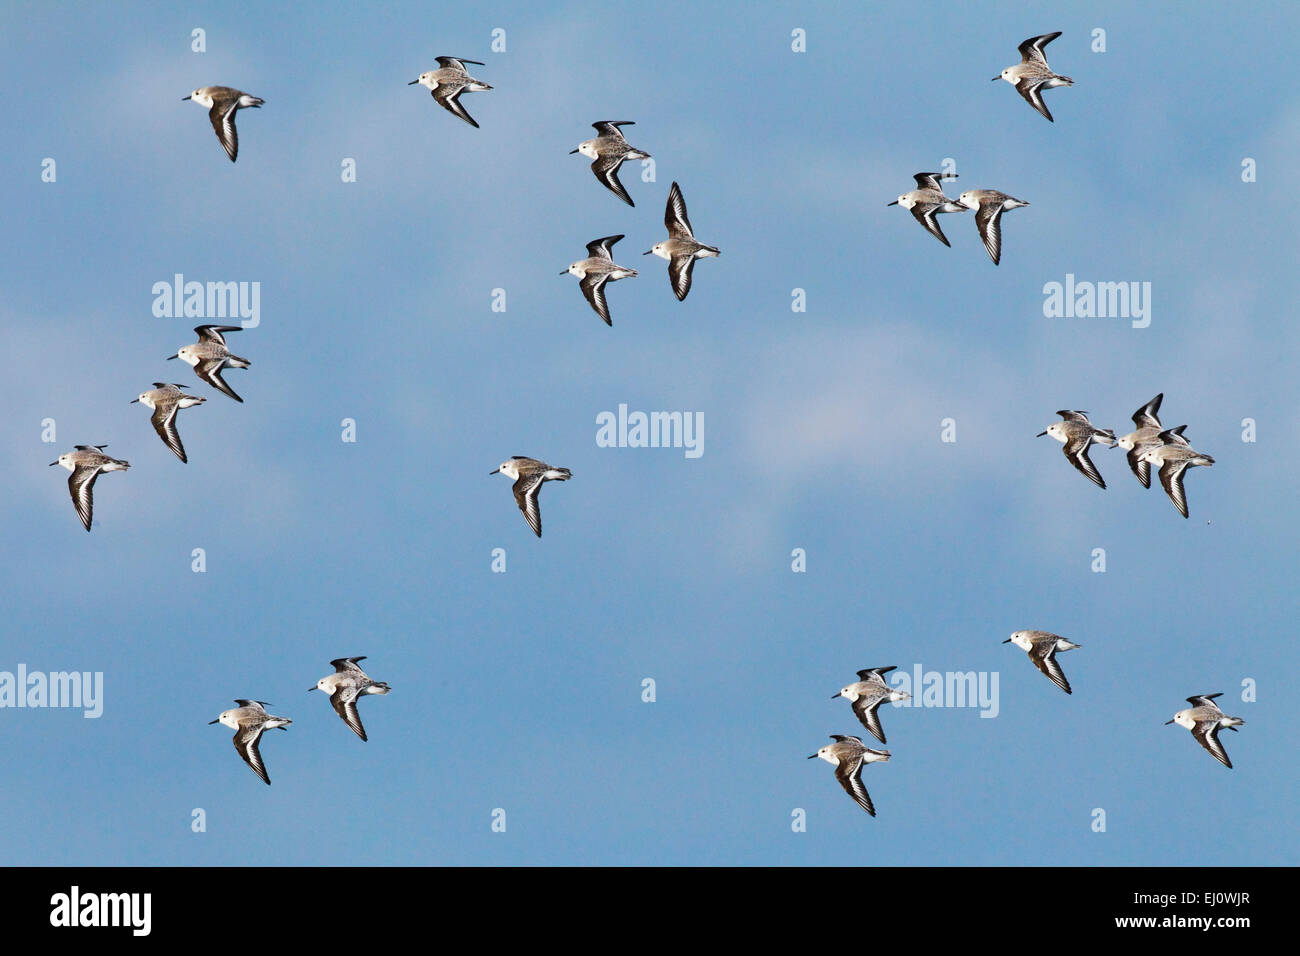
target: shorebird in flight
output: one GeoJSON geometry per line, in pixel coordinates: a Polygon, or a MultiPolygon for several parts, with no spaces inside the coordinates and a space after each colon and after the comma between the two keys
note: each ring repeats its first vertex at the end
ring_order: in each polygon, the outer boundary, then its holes
{"type": "Polygon", "coordinates": [[[616,265],[612,259],[612,247],[625,236],[620,234],[593,240],[587,244],[588,257],[573,263],[559,275],[570,274],[580,278],[581,291],[595,312],[612,328],[612,324],[604,290],[606,282],[637,276],[637,270],[616,265]]]}
{"type": "Polygon", "coordinates": [[[233,740],[236,750],[253,771],[269,786],[271,782],[259,751],[259,741],[264,731],[270,729],[284,729],[293,722],[287,718],[270,715],[264,708],[270,704],[256,700],[236,699],[238,708],[225,711],[208,724],[221,724],[236,731],[233,740]]]}
{"type": "Polygon", "coordinates": [[[479,128],[479,124],[473,119],[458,99],[463,92],[492,91],[492,86],[470,76],[464,64],[486,65],[482,62],[440,55],[436,59],[441,69],[423,72],[416,80],[410,81],[407,85],[421,85],[429,89],[434,100],[440,105],[475,128],[479,128]]]}
{"type": "Polygon", "coordinates": [[[1190,730],[1199,743],[1222,764],[1230,770],[1233,766],[1222,744],[1218,739],[1218,731],[1222,728],[1234,730],[1245,722],[1242,718],[1226,716],[1215,702],[1215,698],[1222,696],[1222,692],[1186,698],[1193,707],[1179,711],[1165,725],[1176,724],[1190,730]]]}
{"type": "Polygon", "coordinates": [[[357,704],[360,697],[373,694],[386,695],[392,690],[387,683],[374,681],[359,666],[359,661],[366,660],[365,656],[334,659],[330,662],[336,672],[321,679],[308,691],[321,690],[328,694],[330,701],[336,712],[363,741],[369,740],[358,713],[357,704]]]}
{"type": "Polygon", "coordinates": [[[1073,86],[1073,80],[1069,77],[1054,73],[1047,64],[1044,47],[1062,33],[1058,32],[1032,37],[1022,42],[1018,48],[1022,58],[1020,63],[1004,69],[998,76],[993,77],[992,82],[1001,79],[1011,83],[1027,102],[1049,121],[1054,122],[1053,118],[1042,98],[1042,91],[1062,86],[1073,86]]]}
{"type": "Polygon", "coordinates": [[[1070,685],[1059,663],[1054,659],[1057,652],[1075,649],[1082,646],[1050,632],[1034,630],[1022,630],[1014,633],[1002,643],[1012,643],[1028,653],[1029,658],[1036,667],[1067,694],[1072,694],[1070,685]]]}
{"type": "Polygon", "coordinates": [[[209,109],[209,117],[219,142],[233,163],[237,158],[239,146],[235,117],[236,112],[242,108],[260,108],[265,100],[232,88],[221,86],[210,86],[197,89],[182,99],[193,101],[209,109]]]}
{"type": "Polygon", "coordinates": [[[142,393],[130,403],[141,403],[153,411],[151,422],[158,435],[183,463],[187,463],[187,457],[177,429],[176,417],[179,410],[203,403],[207,399],[186,394],[181,385],[155,382],[152,390],[142,393]]]}
{"type": "Polygon", "coordinates": [[[501,473],[514,480],[513,493],[517,503],[528,524],[538,537],[543,536],[538,497],[544,482],[552,480],[565,481],[572,477],[569,468],[557,468],[538,460],[522,456],[513,456],[488,474],[501,473]]]}
{"type": "Polygon", "coordinates": [[[180,358],[192,366],[199,378],[241,404],[244,400],[221,378],[221,371],[225,368],[248,368],[251,364],[248,360],[234,355],[229,351],[224,337],[225,333],[243,331],[241,326],[200,325],[193,330],[200,337],[197,343],[182,347],[176,354],[166,357],[170,359],[180,358]]]}
{"type": "Polygon", "coordinates": [[[593,160],[591,168],[595,177],[617,196],[630,206],[635,204],[619,180],[617,171],[624,161],[650,159],[650,154],[631,146],[620,130],[620,126],[635,125],[633,121],[598,121],[592,125],[599,135],[584,141],[570,151],[570,155],[577,153],[593,160]]]}
{"type": "Polygon", "coordinates": [[[873,818],[876,814],[871,798],[861,780],[861,773],[866,763],[890,760],[890,751],[872,749],[865,746],[858,737],[844,735],[830,735],[835,743],[822,747],[807,759],[820,758],[834,765],[836,779],[853,800],[873,818]]]}
{"type": "Polygon", "coordinates": [[[68,484],[74,506],[87,532],[91,530],[93,515],[93,486],[100,472],[128,470],[131,463],[103,454],[106,444],[96,446],[76,445],[74,451],[60,456],[50,466],[59,465],[70,471],[68,484]]]}
{"type": "Polygon", "coordinates": [[[670,280],[675,295],[680,302],[685,299],[691,288],[693,263],[698,258],[720,256],[720,249],[704,244],[695,239],[687,214],[686,205],[677,181],[673,181],[665,209],[665,222],[669,235],[668,239],[655,245],[643,255],[653,254],[667,260],[670,280]]]}
{"type": "Polygon", "coordinates": [[[957,174],[922,172],[913,175],[918,188],[901,195],[886,206],[899,205],[909,210],[923,227],[946,246],[950,245],[935,217],[941,213],[956,213],[966,211],[966,207],[946,197],[942,191],[941,181],[957,178],[957,174]]]}
{"type": "Polygon", "coordinates": [[[1063,444],[1063,453],[1073,466],[1103,489],[1107,488],[1104,480],[1088,455],[1089,447],[1093,442],[1113,447],[1118,443],[1112,430],[1095,428],[1088,420],[1086,412],[1074,410],[1058,410],[1056,414],[1062,417],[1063,421],[1051,425],[1035,437],[1050,436],[1063,444]]]}

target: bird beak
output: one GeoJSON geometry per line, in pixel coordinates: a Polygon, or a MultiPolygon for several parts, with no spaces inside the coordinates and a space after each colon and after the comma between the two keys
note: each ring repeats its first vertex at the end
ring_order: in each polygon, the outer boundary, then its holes
{"type": "Polygon", "coordinates": [[[308,692],[314,691],[318,688],[314,686],[310,688],[309,687],[308,692]]]}
{"type": "Polygon", "coordinates": [[[167,357],[168,361],[169,360],[178,358],[178,355],[174,354],[167,357]]]}
{"type": "Polygon", "coordinates": [[[219,718],[213,720],[209,722],[208,721],[209,725],[218,723],[219,722],[219,718]]]}
{"type": "Polygon", "coordinates": [[[840,693],[836,693],[838,694],[832,695],[831,699],[835,699],[843,695],[840,693]]]}
{"type": "Polygon", "coordinates": [[[992,78],[991,77],[991,81],[996,81],[1000,79],[1001,79],[1001,75],[999,75],[992,78]]]}
{"type": "Polygon", "coordinates": [[[1009,638],[1005,640],[1000,643],[1011,643],[1011,638],[1009,638]]]}
{"type": "Polygon", "coordinates": [[[57,459],[56,461],[50,463],[50,466],[53,466],[58,464],[58,463],[57,459]]]}
{"type": "Polygon", "coordinates": [[[190,100],[192,97],[192,95],[186,95],[188,96],[182,98],[182,101],[190,100]]]}
{"type": "Polygon", "coordinates": [[[489,473],[489,475],[492,475],[500,472],[500,468],[498,466],[498,468],[489,473]]]}
{"type": "Polygon", "coordinates": [[[576,148],[572,150],[569,152],[570,155],[578,153],[580,151],[576,148]]]}
{"type": "Polygon", "coordinates": [[[419,83],[418,77],[416,80],[411,81],[406,85],[415,85],[419,83]]]}
{"type": "Polygon", "coordinates": [[[641,254],[645,255],[648,255],[652,253],[653,249],[652,250],[648,250],[645,252],[641,254]]]}
{"type": "Polygon", "coordinates": [[[566,275],[570,272],[569,271],[568,269],[562,271],[559,275],[562,276],[566,275]]]}
{"type": "Polygon", "coordinates": [[[1042,432],[1038,433],[1035,437],[1042,437],[1048,434],[1047,433],[1046,429],[1042,432]]]}
{"type": "Polygon", "coordinates": [[[1170,720],[1165,722],[1165,725],[1168,725],[1174,723],[1174,720],[1172,719],[1170,720]]]}
{"type": "Polygon", "coordinates": [[[894,201],[889,203],[888,202],[887,206],[891,206],[899,204],[897,200],[894,201]]]}
{"type": "Polygon", "coordinates": [[[129,403],[135,403],[139,402],[139,399],[138,398],[130,401],[129,403]]]}
{"type": "Polygon", "coordinates": [[[817,754],[812,754],[814,755],[810,755],[807,759],[813,759],[817,757],[817,754]]]}

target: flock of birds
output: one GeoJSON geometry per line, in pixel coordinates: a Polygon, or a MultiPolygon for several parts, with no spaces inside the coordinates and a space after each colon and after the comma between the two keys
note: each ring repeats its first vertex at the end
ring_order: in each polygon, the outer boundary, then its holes
{"type": "MultiPolygon", "coordinates": [[[[319,690],[326,692],[336,713],[363,742],[369,740],[356,707],[361,697],[372,695],[387,695],[391,689],[389,683],[373,681],[358,664],[365,656],[334,659],[330,663],[335,672],[320,679],[308,692],[319,690]]],[[[273,705],[267,702],[247,699],[235,699],[238,707],[223,712],[208,724],[221,724],[235,731],[233,742],[236,750],[249,767],[269,786],[271,782],[259,749],[260,739],[266,730],[287,728],[293,721],[289,718],[270,714],[265,708],[273,705]]]]}
{"type": "MultiPolygon", "coordinates": [[[[1144,487],[1150,487],[1150,467],[1156,466],[1164,490],[1185,518],[1188,514],[1182,479],[1188,467],[1214,464],[1214,459],[1195,451],[1183,434],[1186,425],[1166,430],[1157,418],[1163,395],[1158,395],[1132,415],[1136,430],[1118,439],[1112,430],[1095,428],[1082,411],[1059,410],[1062,420],[1041,432],[1060,441],[1071,464],[1104,490],[1105,482],[1087,454],[1093,442],[1127,450],[1130,468],[1144,487]]],[[[946,246],[950,246],[936,216],[973,210],[978,233],[995,266],[1001,259],[1001,214],[1030,203],[993,189],[965,191],[954,201],[944,195],[942,183],[955,173],[915,173],[917,187],[889,204],[908,209],[922,226],[946,246]]],[[[720,249],[696,240],[679,184],[672,182],[663,219],[669,236],[642,254],[667,259],[671,287],[679,302],[688,296],[695,260],[720,255],[720,249]]],[[[624,161],[650,159],[650,154],[629,144],[621,129],[632,121],[599,121],[592,124],[597,134],[570,151],[590,159],[594,177],[628,206],[636,205],[617,175],[624,161]]],[[[249,368],[249,361],[230,352],[224,335],[242,330],[237,326],[202,325],[194,328],[199,340],[171,355],[192,365],[198,378],[239,403],[244,400],[221,378],[224,368],[249,368]]],[[[619,233],[588,242],[588,255],[561,272],[578,277],[583,296],[604,323],[613,326],[604,289],[608,282],[636,276],[638,271],[614,263],[613,246],[625,237],[619,233]]],[[[331,660],[335,671],[309,689],[326,691],[336,713],[364,741],[368,739],[356,707],[361,696],[390,693],[389,684],[372,680],[359,665],[364,656],[331,660]]],[[[1042,98],[1043,91],[1074,82],[1050,69],[1043,50],[1060,32],[1031,37],[1020,45],[1021,61],[992,79],[1008,81],[1046,120],[1055,121],[1042,98]]],[[[237,708],[225,711],[212,721],[235,730],[234,745],[241,757],[266,784],[271,783],[258,747],[265,730],[288,728],[291,719],[270,714],[264,701],[236,698],[237,708]]],[[[832,763],[839,784],[861,808],[874,817],[875,807],[860,777],[867,763],[888,761],[891,752],[868,747],[856,736],[832,735],[833,742],[809,756],[832,763]]],[[[439,69],[425,72],[408,84],[427,87],[436,103],[475,129],[480,126],[460,101],[462,93],[491,91],[494,87],[469,75],[465,64],[485,65],[478,61],[440,55],[439,69]]],[[[572,471],[524,456],[514,456],[491,471],[512,478],[514,498],[530,529],[540,538],[542,531],[539,497],[544,482],[570,480],[572,471]]],[[[74,506],[88,532],[93,522],[93,484],[100,473],[129,469],[130,463],[105,454],[106,445],[76,447],[53,462],[70,470],[69,486],[74,506]]],[[[880,705],[909,700],[909,695],[885,682],[893,666],[858,670],[858,679],[832,696],[849,700],[855,717],[882,745],[887,742],[879,714],[880,705]]],[[[233,163],[240,149],[235,118],[240,109],[261,107],[265,101],[235,88],[209,85],[183,97],[206,107],[219,143],[233,163]]],[[[206,402],[175,383],[156,382],[134,400],[152,410],[151,423],[161,439],[183,463],[189,462],[175,422],[179,411],[206,402]]],[[[1179,711],[1170,721],[1190,730],[1203,747],[1228,768],[1232,765],[1217,735],[1221,728],[1235,729],[1245,721],[1223,714],[1211,694],[1187,698],[1192,707],[1179,711]]],[[[1073,693],[1055,654],[1082,646],[1051,632],[1021,629],[1004,641],[1026,651],[1031,662],[1066,694],[1073,693]]]]}
{"type": "MultiPolygon", "coordinates": [[[[1031,204],[997,190],[980,189],[963,192],[955,202],[944,194],[942,184],[944,180],[959,178],[955,173],[920,172],[913,175],[918,188],[901,195],[887,206],[898,205],[908,210],[927,231],[946,246],[951,246],[936,218],[940,214],[974,211],[977,230],[993,263],[998,266],[1001,256],[1001,217],[1004,212],[1031,204]]],[[[1054,73],[1049,66],[1044,51],[1045,46],[1062,34],[1058,31],[1026,39],[1019,47],[1021,62],[1005,69],[992,80],[1001,79],[1011,83],[1030,105],[1050,122],[1055,121],[1042,98],[1042,91],[1056,87],[1073,85],[1072,78],[1054,73]]]]}
{"type": "MultiPolygon", "coordinates": [[[[192,366],[200,379],[238,402],[244,402],[223,379],[221,373],[224,368],[248,368],[252,363],[228,351],[224,333],[242,331],[240,326],[201,325],[193,329],[200,339],[196,343],[182,347],[167,359],[180,358],[192,366]]],[[[93,516],[93,487],[100,473],[129,470],[131,463],[105,454],[106,444],[93,446],[75,445],[74,451],[63,454],[49,466],[61,465],[70,472],[68,483],[73,504],[87,532],[91,531],[93,516]]],[[[179,410],[204,403],[207,399],[186,393],[183,386],[176,383],[154,382],[153,388],[138,395],[130,404],[139,403],[152,410],[151,423],[164,444],[185,464],[188,458],[180,437],[176,421],[179,410]]]]}
{"type": "Polygon", "coordinates": [[[1129,466],[1144,488],[1150,488],[1150,469],[1154,465],[1163,488],[1184,519],[1189,516],[1184,487],[1184,474],[1189,467],[1214,465],[1214,457],[1194,451],[1184,433],[1186,424],[1165,430],[1157,415],[1164,396],[1162,392],[1134,413],[1132,419],[1136,427],[1134,431],[1118,438],[1112,429],[1101,429],[1091,425],[1086,412],[1075,410],[1058,410],[1063,421],[1051,424],[1035,437],[1049,436],[1062,443],[1064,456],[1078,470],[1102,489],[1106,488],[1105,481],[1087,453],[1093,443],[1126,449],[1129,466]]]}
{"type": "MultiPolygon", "coordinates": [[[[1087,453],[1092,443],[1125,448],[1131,469],[1145,489],[1150,487],[1150,468],[1155,465],[1163,488],[1184,519],[1189,516],[1182,479],[1188,467],[1214,465],[1213,457],[1195,451],[1183,434],[1185,425],[1165,430],[1158,417],[1163,392],[1133,414],[1135,431],[1117,438],[1112,430],[1093,427],[1084,411],[1058,410],[1063,421],[1050,425],[1037,437],[1050,436],[1063,443],[1065,457],[1084,475],[1104,489],[1107,485],[1087,453]]],[[[998,190],[980,189],[963,192],[955,201],[944,195],[942,182],[957,177],[954,173],[921,172],[914,175],[917,188],[888,203],[906,208],[933,237],[951,247],[937,220],[938,214],[974,211],[977,230],[994,265],[1001,263],[1001,214],[1030,204],[998,190]]],[[[1041,96],[1044,90],[1073,85],[1072,78],[1052,72],[1044,52],[1045,46],[1062,34],[1058,31],[1029,38],[1020,44],[1021,62],[1006,69],[992,79],[1010,82],[1031,106],[1049,121],[1055,122],[1041,96]]],[[[873,817],[876,809],[860,777],[866,764],[890,760],[890,751],[867,747],[858,736],[831,735],[832,742],[808,757],[822,759],[834,765],[836,779],[852,799],[873,817]]],[[[909,694],[889,686],[884,677],[894,666],[858,670],[859,679],[832,696],[848,698],[859,721],[882,744],[887,743],[877,710],[883,703],[907,701],[909,694]]],[[[1220,728],[1235,729],[1245,721],[1224,714],[1214,701],[1220,693],[1187,698],[1193,707],[1179,711],[1170,722],[1190,730],[1198,742],[1227,768],[1233,767],[1217,735],[1220,728]]],[[[1055,654],[1082,646],[1047,630],[1020,630],[1004,641],[1025,650],[1031,662],[1067,695],[1073,692],[1055,654]]]]}

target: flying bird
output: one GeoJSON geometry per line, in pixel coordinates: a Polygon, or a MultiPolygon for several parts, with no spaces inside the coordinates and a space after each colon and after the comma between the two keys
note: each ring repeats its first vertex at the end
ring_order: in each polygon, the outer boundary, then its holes
{"type": "Polygon", "coordinates": [[[557,468],[535,459],[522,456],[513,456],[510,460],[504,462],[489,474],[501,473],[514,480],[513,493],[517,503],[528,524],[538,537],[543,536],[538,497],[544,482],[552,480],[566,481],[572,477],[569,468],[557,468]]]}
{"type": "Polygon", "coordinates": [[[151,422],[158,435],[183,463],[187,463],[187,457],[176,426],[176,417],[179,410],[203,403],[207,399],[186,394],[181,385],[155,382],[152,390],[142,393],[130,403],[141,403],[153,411],[151,422]]]}
{"type": "MultiPolygon", "coordinates": [[[[1165,430],[1157,417],[1164,393],[1160,393],[1133,414],[1132,419],[1136,427],[1135,431],[1118,438],[1117,445],[1126,451],[1129,466],[1144,488],[1150,488],[1150,465],[1141,459],[1141,455],[1151,446],[1162,444],[1159,435],[1165,430]]],[[[1181,431],[1186,426],[1178,426],[1176,438],[1176,443],[1188,444],[1186,439],[1182,438],[1181,431]]]]}
{"type": "Polygon", "coordinates": [[[594,175],[612,192],[630,206],[635,204],[619,180],[617,171],[624,161],[650,158],[650,154],[631,146],[618,127],[636,124],[632,121],[598,121],[592,125],[599,135],[584,141],[576,148],[570,151],[570,155],[577,153],[593,160],[591,167],[594,175]]]}
{"type": "Polygon", "coordinates": [[[1053,424],[1035,437],[1050,436],[1063,444],[1063,453],[1074,467],[1104,490],[1107,485],[1088,455],[1089,445],[1094,442],[1112,447],[1118,443],[1112,430],[1094,428],[1088,419],[1085,411],[1058,410],[1056,414],[1064,418],[1062,422],[1053,424]]]}
{"type": "Polygon", "coordinates": [[[100,472],[128,470],[131,463],[103,454],[106,444],[96,446],[76,445],[74,451],[60,456],[50,466],[59,465],[70,471],[68,484],[74,506],[87,532],[91,530],[93,515],[93,486],[100,472]]]}
{"type": "Polygon", "coordinates": [[[1082,646],[1050,632],[1034,630],[1023,630],[1016,632],[1001,643],[1012,643],[1021,649],[1027,651],[1030,660],[1040,671],[1067,694],[1072,694],[1070,685],[1059,663],[1055,658],[1056,653],[1075,649],[1082,646]]]}
{"type": "Polygon", "coordinates": [[[1069,77],[1054,73],[1048,65],[1044,51],[1045,46],[1062,34],[1058,32],[1033,37],[1022,42],[1018,48],[1022,58],[1020,63],[1004,69],[993,81],[1001,79],[1011,83],[1027,102],[1049,121],[1054,122],[1053,118],[1042,98],[1042,91],[1062,86],[1072,86],[1074,81],[1069,77]]]}
{"type": "Polygon", "coordinates": [[[235,118],[236,112],[242,108],[259,108],[264,104],[264,100],[233,88],[221,86],[210,86],[197,89],[182,99],[194,101],[209,110],[209,118],[220,143],[232,162],[236,162],[239,146],[235,118]]]}
{"type": "Polygon", "coordinates": [[[830,735],[835,743],[822,747],[807,759],[820,758],[834,765],[836,779],[853,800],[872,817],[876,815],[873,803],[861,779],[862,770],[867,763],[890,760],[890,751],[872,749],[865,746],[858,737],[843,735],[830,735]]]}
{"type": "Polygon", "coordinates": [[[238,708],[225,711],[208,724],[221,724],[236,731],[233,740],[235,748],[241,757],[256,774],[269,786],[271,782],[259,751],[259,741],[264,731],[270,729],[284,729],[293,722],[287,718],[270,715],[264,708],[270,704],[256,700],[236,699],[238,708]]]}
{"type": "Polygon", "coordinates": [[[482,62],[440,55],[436,59],[441,69],[423,72],[416,80],[410,81],[407,85],[421,85],[429,89],[434,100],[440,105],[475,128],[479,128],[479,124],[473,119],[458,99],[463,92],[492,91],[492,86],[470,76],[464,64],[486,65],[482,62]]]}
{"type": "Polygon", "coordinates": [[[859,680],[844,687],[831,698],[844,697],[850,701],[854,713],[862,724],[883,744],[887,742],[877,711],[883,703],[911,699],[907,692],[892,688],[887,685],[883,675],[895,669],[895,666],[859,670],[859,680]]]}
{"type": "Polygon", "coordinates": [[[1162,486],[1178,511],[1185,519],[1189,516],[1183,483],[1185,471],[1190,467],[1201,466],[1212,466],[1215,462],[1214,457],[1196,452],[1181,434],[1186,425],[1163,431],[1157,437],[1157,443],[1148,445],[1141,454],[1140,461],[1158,467],[1158,473],[1162,486]]]}
{"type": "Polygon", "coordinates": [[[224,337],[225,333],[242,331],[241,326],[200,325],[193,330],[200,337],[197,343],[182,347],[176,354],[166,357],[170,359],[180,358],[192,366],[199,378],[241,404],[244,400],[221,378],[221,371],[225,368],[248,368],[251,364],[248,360],[234,355],[229,351],[224,337]]]}
{"type": "Polygon", "coordinates": [[[886,206],[899,205],[909,210],[923,227],[946,246],[950,244],[939,225],[935,216],[941,213],[956,213],[966,211],[966,207],[945,197],[940,181],[957,178],[957,174],[922,172],[913,175],[918,188],[901,195],[886,206]]]}
{"type": "Polygon", "coordinates": [[[1215,702],[1215,698],[1222,696],[1222,692],[1186,698],[1194,707],[1178,711],[1166,725],[1175,724],[1190,730],[1199,743],[1222,764],[1230,770],[1233,766],[1222,744],[1218,739],[1218,731],[1222,728],[1234,730],[1245,722],[1242,718],[1226,716],[1215,702]]]}
{"type": "Polygon", "coordinates": [[[581,291],[595,312],[612,328],[612,324],[604,290],[606,282],[637,276],[637,270],[616,265],[612,259],[612,247],[625,236],[620,234],[593,240],[587,244],[588,257],[573,263],[559,275],[570,274],[580,278],[581,291]]]}
{"type": "Polygon", "coordinates": [[[679,301],[684,301],[691,288],[693,263],[698,258],[720,256],[719,248],[701,243],[695,239],[687,214],[686,205],[677,181],[673,181],[665,209],[665,222],[669,235],[669,239],[654,246],[643,255],[653,254],[669,261],[668,271],[673,290],[679,301]]]}
{"type": "Polygon", "coordinates": [[[320,690],[326,692],[335,711],[364,742],[368,739],[357,709],[357,703],[360,697],[373,694],[386,695],[391,691],[389,684],[372,680],[359,666],[359,661],[366,660],[365,656],[334,659],[330,663],[335,669],[335,673],[320,679],[309,691],[320,690]]]}
{"type": "Polygon", "coordinates": [[[957,202],[967,208],[975,210],[975,223],[985,247],[995,265],[1000,264],[1001,240],[1001,216],[1004,211],[1030,205],[1031,204],[995,190],[972,190],[961,193],[957,202]]]}

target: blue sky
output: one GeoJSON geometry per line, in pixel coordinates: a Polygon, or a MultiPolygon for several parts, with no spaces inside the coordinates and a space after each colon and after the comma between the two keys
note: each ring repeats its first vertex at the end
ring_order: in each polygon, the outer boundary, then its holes
{"type": "Polygon", "coordinates": [[[7,465],[1,669],[103,671],[105,712],[0,709],[0,738],[14,773],[0,795],[5,863],[112,864],[429,864],[838,864],[859,862],[863,837],[902,864],[1295,864],[1294,769],[1295,613],[1297,326],[1285,284],[1299,253],[1286,178],[1300,145],[1292,44],[1300,14],[1281,4],[1247,17],[1219,7],[617,4],[553,6],[278,6],[233,2],[186,7],[8,4],[0,14],[7,87],[0,444],[7,465]],[[813,753],[833,733],[866,735],[836,692],[861,667],[999,673],[999,716],[982,720],[973,708],[885,709],[892,760],[865,773],[878,818],[856,809],[813,753]],[[1129,475],[1120,451],[1092,452],[1110,488],[1091,486],[1039,432],[1065,407],[1118,430],[1157,391],[1165,418],[1217,461],[1187,476],[1190,521],[1129,475]],[[226,374],[246,404],[230,402],[163,357],[192,341],[194,320],[155,318],[151,288],[173,277],[261,282],[261,323],[230,338],[253,368],[226,374]],[[1032,203],[1004,216],[1002,265],[989,262],[969,215],[943,216],[947,250],[889,202],[946,159],[956,162],[956,189],[996,187],[1032,203]],[[1079,279],[1152,283],[1152,323],[1043,317],[1044,284],[1079,279]],[[705,451],[596,447],[597,414],[628,408],[703,413],[705,451]],[[573,148],[603,119],[635,119],[628,139],[656,157],[656,182],[623,169],[634,210],[603,190],[573,148]],[[663,238],[662,203],[678,180],[698,236],[724,253],[698,265],[687,302],[673,299],[662,260],[638,255],[663,238]],[[370,742],[355,738],[311,687],[334,657],[357,655],[394,693],[361,704],[370,742]],[[1077,85],[1047,93],[1051,125],[994,77],[1026,36],[1056,30],[1050,62],[1077,85]],[[238,761],[227,728],[206,726],[238,696],[269,700],[295,724],[264,742],[270,789],[238,761]],[[625,232],[614,258],[642,273],[607,288],[615,325],[606,329],[562,271],[593,237],[625,232]],[[1218,691],[1247,726],[1223,738],[1237,768],[1224,770],[1168,720],[1190,694],[1218,691]],[[409,82],[443,53],[486,61],[473,72],[496,89],[462,98],[482,129],[460,123],[409,82]],[[512,453],[540,457],[575,473],[542,493],[545,538],[531,536],[494,466],[512,453]],[[191,463],[175,460],[130,400],[156,380],[178,380],[209,400],[179,419],[191,463]],[[76,521],[56,455],[92,441],[134,465],[98,481],[93,533],[76,521]],[[239,115],[240,161],[229,164],[188,91],[221,83],[267,100],[239,115]],[[1075,694],[1064,696],[1002,639],[1021,627],[1054,630],[1084,645],[1061,659],[1075,694]],[[206,29],[207,53],[190,52],[193,28],[206,29]],[[791,573],[792,549],[806,549],[807,573],[791,573]],[[792,29],[807,31],[807,53],[790,51],[792,29]],[[956,420],[957,442],[940,442],[942,419],[956,420]]]}

